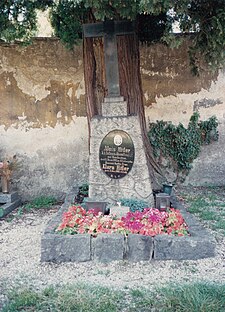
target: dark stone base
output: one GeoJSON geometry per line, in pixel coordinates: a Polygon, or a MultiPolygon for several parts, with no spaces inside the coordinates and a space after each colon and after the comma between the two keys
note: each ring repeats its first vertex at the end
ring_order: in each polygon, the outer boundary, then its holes
{"type": "Polygon", "coordinates": [[[0,219],[4,217],[15,209],[21,204],[21,200],[19,199],[17,191],[12,193],[7,194],[3,193],[0,193],[0,204],[4,204],[2,205],[0,205],[0,219]]]}
{"type": "MultiPolygon", "coordinates": [[[[200,225],[192,215],[185,211],[179,203],[177,206],[181,211],[184,218],[189,228],[189,232],[192,236],[182,236],[182,237],[167,235],[158,235],[154,237],[146,236],[135,234],[129,234],[128,237],[118,234],[101,234],[94,238],[90,234],[78,235],[66,235],[56,234],[54,231],[61,221],[63,212],[67,211],[69,204],[64,204],[56,215],[49,223],[42,237],[41,246],[41,261],[52,262],[66,262],[70,261],[75,262],[91,261],[92,260],[102,262],[109,262],[117,260],[125,260],[133,262],[156,260],[193,260],[215,256],[215,249],[216,245],[215,240],[209,232],[200,225]]],[[[175,208],[175,203],[172,204],[175,208]]]]}

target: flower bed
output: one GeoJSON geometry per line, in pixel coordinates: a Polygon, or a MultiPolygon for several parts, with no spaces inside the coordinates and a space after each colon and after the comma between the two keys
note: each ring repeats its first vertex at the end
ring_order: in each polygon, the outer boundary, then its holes
{"type": "Polygon", "coordinates": [[[58,263],[65,262],[80,262],[89,261],[108,262],[125,260],[131,262],[158,260],[193,260],[215,256],[215,252],[216,242],[209,232],[200,225],[193,216],[189,213],[177,202],[174,203],[179,210],[170,209],[166,212],[161,213],[157,210],[150,209],[142,213],[136,212],[135,215],[141,217],[134,219],[134,214],[129,213],[122,219],[110,216],[96,215],[91,211],[87,212],[71,206],[68,211],[70,197],[57,213],[50,221],[44,231],[41,241],[41,261],[58,263]],[[146,224],[148,221],[150,230],[147,235],[138,234],[141,230],[137,224],[139,223],[143,224],[142,229],[147,229],[146,224]],[[179,223],[183,225],[185,229],[183,233],[179,233],[179,223]],[[154,236],[156,229],[160,229],[161,233],[154,236]],[[79,235],[78,229],[85,232],[79,235]],[[126,224],[125,219],[129,226],[124,227],[126,224]],[[157,223],[162,224],[162,226],[157,225],[157,223]],[[109,224],[114,225],[109,228],[109,224]],[[79,225],[83,223],[83,227],[79,225]]]}
{"type": "Polygon", "coordinates": [[[142,212],[138,211],[134,212],[128,212],[125,217],[119,218],[112,215],[103,215],[102,213],[98,213],[93,210],[94,209],[87,211],[80,206],[71,206],[68,211],[63,214],[62,223],[57,227],[56,232],[63,234],[91,234],[92,236],[96,236],[101,233],[105,233],[109,234],[114,233],[127,235],[130,234],[139,234],[149,236],[155,236],[159,234],[163,234],[181,236],[188,235],[188,228],[179,210],[171,208],[166,211],[161,212],[157,209],[153,208],[145,208],[142,212]]]}

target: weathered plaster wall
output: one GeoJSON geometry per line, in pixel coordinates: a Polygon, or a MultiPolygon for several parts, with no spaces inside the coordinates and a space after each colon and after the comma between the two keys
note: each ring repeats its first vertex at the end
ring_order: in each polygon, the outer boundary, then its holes
{"type": "MultiPolygon", "coordinates": [[[[32,45],[25,47],[17,44],[11,45],[0,44],[0,159],[6,156],[16,155],[21,164],[21,168],[13,176],[13,188],[17,188],[23,200],[27,200],[31,197],[50,194],[60,198],[88,179],[88,130],[86,118],[85,97],[81,47],[77,47],[74,51],[67,51],[57,39],[49,38],[38,38],[32,45]]],[[[147,118],[151,121],[166,120],[176,123],[180,122],[187,124],[190,117],[194,111],[199,110],[202,120],[216,114],[220,123],[220,141],[204,149],[200,157],[195,163],[194,167],[189,177],[192,183],[200,183],[205,182],[213,184],[225,183],[225,157],[223,152],[225,148],[224,138],[225,134],[225,73],[211,75],[206,69],[200,77],[193,77],[188,66],[187,47],[185,43],[179,50],[172,50],[160,45],[152,47],[141,46],[141,66],[147,118]]]]}
{"type": "Polygon", "coordinates": [[[225,185],[225,86],[225,70],[212,74],[205,68],[199,77],[195,77],[191,74],[188,61],[187,43],[185,42],[179,49],[171,50],[162,45],[158,45],[156,49],[153,47],[143,47],[141,51],[141,68],[142,72],[144,93],[146,105],[146,116],[148,121],[155,122],[158,120],[170,121],[175,124],[182,123],[186,126],[193,112],[198,111],[202,120],[204,120],[214,115],[216,116],[219,122],[219,141],[203,147],[200,156],[194,161],[192,169],[185,182],[186,184],[201,185],[207,184],[212,185],[225,185]]]}
{"type": "Polygon", "coordinates": [[[13,176],[13,188],[17,188],[20,194],[24,200],[37,196],[50,194],[60,198],[75,187],[88,179],[88,134],[84,96],[84,86],[81,49],[79,48],[71,52],[67,51],[58,40],[50,39],[36,39],[32,45],[25,47],[18,45],[7,45],[1,44],[0,51],[0,158],[16,155],[20,164],[20,168],[13,176]]]}
{"type": "Polygon", "coordinates": [[[64,125],[69,124],[72,120],[72,116],[86,116],[84,100],[84,85],[81,49],[79,47],[75,50],[71,52],[67,51],[57,40],[51,39],[36,39],[33,44],[26,47],[19,45],[1,45],[0,54],[0,90],[1,94],[0,103],[3,109],[0,116],[0,123],[5,125],[6,128],[13,124],[15,126],[20,124],[21,120],[26,120],[31,128],[37,128],[47,126],[54,127],[59,122],[64,125]]]}
{"type": "Polygon", "coordinates": [[[214,74],[210,72],[203,65],[203,70],[199,76],[193,76],[190,70],[189,64],[187,42],[186,42],[178,49],[168,49],[165,45],[160,45],[141,48],[141,67],[145,102],[146,106],[146,116],[152,122],[162,119],[166,121],[170,121],[176,124],[180,122],[187,124],[191,115],[197,110],[200,114],[203,120],[215,114],[221,121],[225,119],[225,76],[223,71],[214,74]]]}
{"type": "Polygon", "coordinates": [[[12,155],[16,154],[19,162],[19,168],[15,173],[13,177],[13,187],[19,190],[23,199],[28,199],[32,197],[43,195],[52,195],[58,198],[63,198],[66,193],[76,187],[81,183],[87,181],[88,154],[87,141],[88,131],[87,133],[86,117],[74,117],[74,120],[68,125],[57,124],[54,128],[48,126],[40,128],[28,129],[22,126],[18,126],[17,128],[11,127],[6,131],[0,126],[1,139],[1,155],[12,155]]]}

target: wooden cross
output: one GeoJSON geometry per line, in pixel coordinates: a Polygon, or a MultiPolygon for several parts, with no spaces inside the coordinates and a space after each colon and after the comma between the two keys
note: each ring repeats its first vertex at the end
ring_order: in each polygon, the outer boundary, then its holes
{"type": "Polygon", "coordinates": [[[118,61],[117,46],[116,35],[126,35],[134,33],[134,23],[130,21],[117,21],[110,20],[99,23],[85,24],[83,26],[83,31],[84,37],[88,38],[99,37],[104,37],[104,57],[105,61],[106,81],[108,92],[108,96],[111,97],[120,96],[119,76],[118,61]]]}

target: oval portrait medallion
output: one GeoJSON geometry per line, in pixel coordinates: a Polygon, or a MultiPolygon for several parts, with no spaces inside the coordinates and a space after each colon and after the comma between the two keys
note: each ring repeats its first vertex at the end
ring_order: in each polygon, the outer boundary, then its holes
{"type": "Polygon", "coordinates": [[[135,152],[134,151],[134,145],[132,140],[130,136],[125,131],[121,130],[113,130],[106,135],[103,139],[100,146],[99,157],[100,165],[105,174],[111,178],[116,179],[122,178],[128,174],[132,168],[134,161],[135,152]]]}

